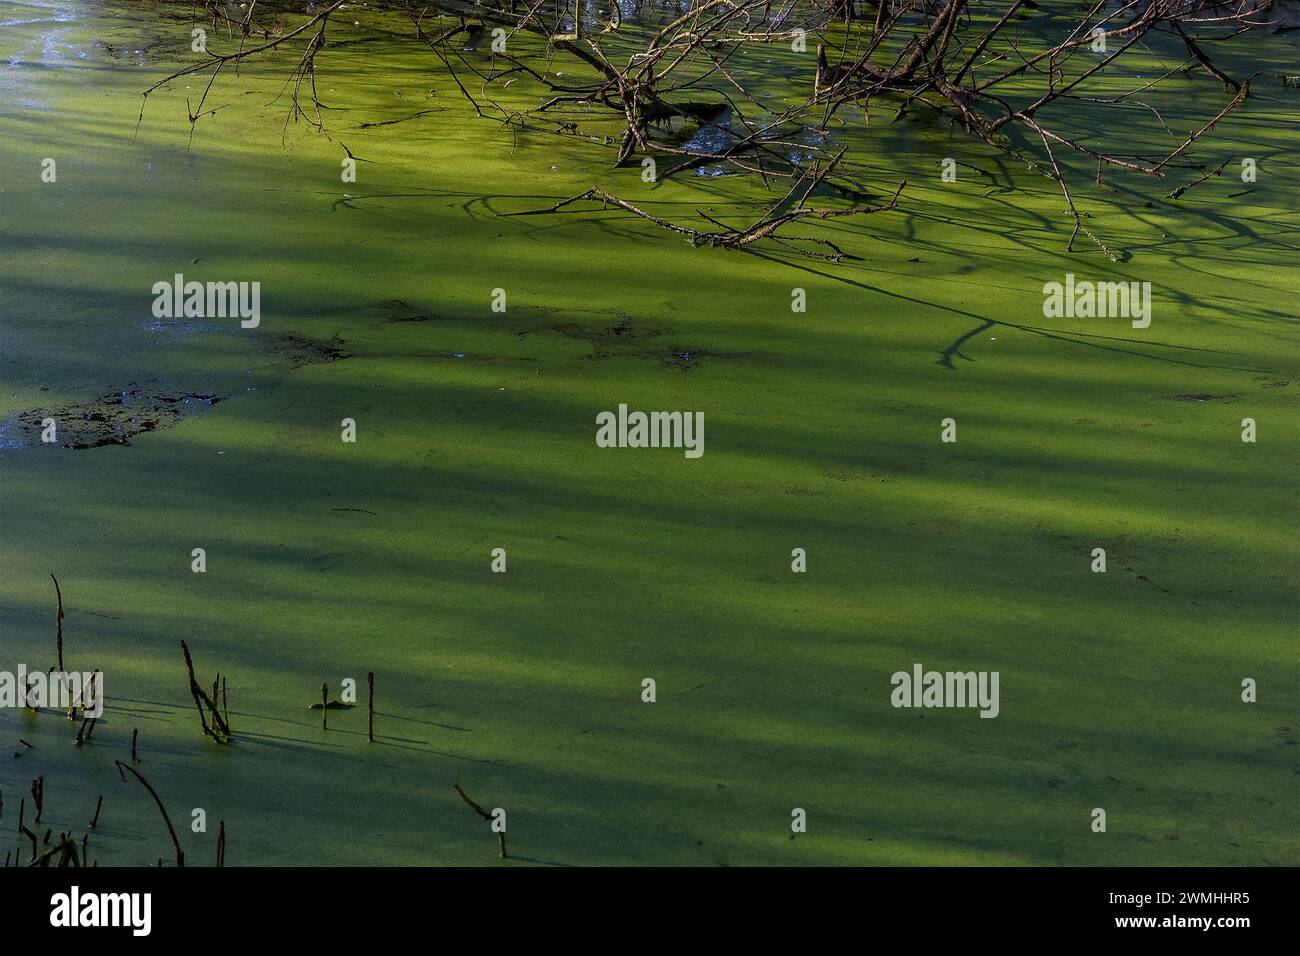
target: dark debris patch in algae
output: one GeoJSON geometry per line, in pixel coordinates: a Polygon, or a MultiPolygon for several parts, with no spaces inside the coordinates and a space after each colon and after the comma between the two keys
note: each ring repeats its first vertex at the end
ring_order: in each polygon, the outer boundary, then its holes
{"type": "Polygon", "coordinates": [[[266,336],[259,340],[259,348],[282,360],[285,368],[294,369],[310,365],[327,363],[351,357],[351,353],[344,349],[344,340],[336,336],[328,341],[318,341],[291,333],[284,333],[275,335],[266,336]]]}
{"type": "Polygon", "coordinates": [[[402,300],[398,299],[392,299],[380,303],[379,307],[389,313],[388,322],[425,322],[430,320],[431,316],[421,312],[402,300]]]}
{"type": "Polygon", "coordinates": [[[0,423],[0,448],[18,448],[42,445],[43,422],[50,418],[55,424],[55,444],[74,450],[113,445],[130,445],[132,437],[172,426],[184,418],[200,413],[220,402],[224,396],[208,393],[175,391],[152,380],[113,390],[94,400],[21,412],[0,423]]]}
{"type": "MultiPolygon", "coordinates": [[[[133,437],[170,427],[189,417],[204,412],[227,398],[222,394],[177,390],[152,378],[107,392],[94,400],[19,412],[0,422],[0,449],[14,449],[41,446],[45,420],[53,420],[55,427],[55,445],[75,450],[114,445],[129,446],[133,437]]],[[[259,347],[280,359],[276,364],[288,370],[347,358],[351,354],[343,349],[343,340],[336,337],[328,341],[317,341],[290,333],[264,337],[259,347]]]]}
{"type": "Polygon", "coordinates": [[[615,358],[650,358],[659,360],[666,367],[688,371],[696,367],[703,357],[710,354],[703,350],[675,347],[664,344],[665,331],[659,329],[636,327],[630,316],[618,316],[619,321],[615,325],[582,323],[574,321],[557,321],[518,330],[514,333],[520,337],[537,332],[549,331],[589,343],[592,351],[584,358],[599,360],[615,358]]]}

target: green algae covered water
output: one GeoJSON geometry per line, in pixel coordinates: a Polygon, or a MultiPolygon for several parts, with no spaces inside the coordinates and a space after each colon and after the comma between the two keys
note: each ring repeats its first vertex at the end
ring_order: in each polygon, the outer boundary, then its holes
{"type": "MultiPolygon", "coordinates": [[[[43,775],[47,826],[81,833],[104,795],[90,854],[103,867],[172,861],[171,843],[147,793],[115,771],[139,731],[139,763],[177,821],[190,865],[215,860],[217,821],[225,821],[228,864],[500,864],[492,836],[451,787],[508,812],[511,860],[536,864],[1297,864],[1296,329],[1296,94],[1276,77],[1294,58],[1294,39],[1261,35],[1230,67],[1263,76],[1199,155],[1226,171],[1174,201],[1162,197],[1191,176],[1075,186],[1090,229],[1122,254],[1113,262],[1084,239],[1068,254],[1069,219],[1054,183],[918,113],[877,132],[866,180],[883,197],[908,180],[897,212],[830,222],[815,233],[860,258],[838,264],[798,257],[777,243],[740,253],[696,247],[613,210],[512,218],[599,185],[668,217],[742,217],[773,201],[761,183],[705,174],[650,185],[591,142],[513,133],[474,113],[396,26],[361,12],[318,66],[328,136],[286,121],[282,61],[222,75],[191,138],[187,115],[205,80],[182,77],[141,103],[141,92],[191,58],[188,14],[132,3],[0,1],[0,671],[53,665],[57,575],[68,669],[103,670],[108,705],[89,743],[56,711],[0,707],[0,790],[8,809],[43,775]],[[706,453],[598,448],[595,416],[618,408],[702,411],[706,453]],[[1000,673],[1000,713],[891,706],[891,674],[925,669],[1000,673]],[[1152,322],[1043,316],[1045,281],[1149,281],[1152,322]],[[155,315],[153,286],[184,280],[260,282],[260,321],[155,315]],[[233,744],[204,739],[188,691],[180,640],[193,650],[200,683],[226,675],[233,744]],[[347,679],[359,687],[356,710],[310,711],[324,681],[336,697],[347,679]],[[366,737],[365,674],[375,673],[376,741],[366,737]],[[355,184],[339,179],[345,150],[361,159],[355,184]],[[791,839],[792,809],[807,810],[808,831],[791,839]],[[45,418],[59,422],[60,441],[39,440],[45,418]]],[[[1189,73],[1165,121],[1188,131],[1227,102],[1214,84],[1189,73]]],[[[775,47],[749,64],[778,104],[791,52],[775,47]]],[[[1132,152],[1159,153],[1169,136],[1141,109],[1128,114],[1132,152]]],[[[0,852],[26,852],[6,815],[0,852]]],[[[1068,122],[1086,132],[1097,115],[1080,103],[1068,122]]],[[[867,136],[849,117],[833,136],[867,136]]]]}

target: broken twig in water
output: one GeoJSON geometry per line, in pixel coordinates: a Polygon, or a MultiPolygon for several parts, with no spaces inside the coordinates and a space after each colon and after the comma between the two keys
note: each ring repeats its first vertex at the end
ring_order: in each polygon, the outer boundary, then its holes
{"type": "Polygon", "coordinates": [[[161,799],[150,783],[137,771],[119,760],[113,761],[118,768],[120,777],[125,781],[124,771],[129,772],[138,779],[148,791],[155,801],[163,818],[175,848],[178,867],[184,867],[184,853],[169,816],[161,799]]]}
{"type": "MultiPolygon", "coordinates": [[[[454,783],[454,789],[468,806],[495,829],[496,820],[493,814],[486,811],[463,790],[459,783],[460,772],[458,768],[454,783]]],[[[504,828],[497,832],[500,854],[502,859],[507,859],[507,853],[505,832],[504,828]]]]}
{"type": "Polygon", "coordinates": [[[44,782],[43,775],[32,780],[31,791],[35,813],[34,822],[40,823],[43,811],[44,782]]]}
{"type": "Polygon", "coordinates": [[[204,733],[221,742],[229,742],[231,737],[228,725],[214,702],[197,682],[191,655],[186,642],[182,640],[181,645],[188,674],[191,693],[199,713],[204,733]],[[205,715],[205,706],[212,719],[211,728],[205,715]]]}

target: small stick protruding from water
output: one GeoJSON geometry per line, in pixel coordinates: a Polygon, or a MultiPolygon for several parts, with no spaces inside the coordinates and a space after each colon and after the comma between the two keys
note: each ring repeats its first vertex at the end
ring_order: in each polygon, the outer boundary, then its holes
{"type": "MultiPolygon", "coordinates": [[[[166,825],[174,846],[176,854],[176,862],[178,867],[184,867],[184,853],[169,816],[161,799],[150,783],[137,771],[115,759],[114,764],[118,768],[120,777],[125,781],[124,771],[132,774],[143,785],[153,798],[158,807],[166,825]]],[[[161,857],[158,864],[161,868],[161,857]]]]}
{"type": "Polygon", "coordinates": [[[137,749],[138,737],[138,728],[133,728],[131,755],[132,762],[138,761],[138,753],[137,749]]]}
{"type": "Polygon", "coordinates": [[[227,693],[227,681],[225,676],[222,676],[221,681],[222,716],[229,732],[228,700],[227,693]]]}
{"type": "MultiPolygon", "coordinates": [[[[491,824],[495,822],[493,815],[485,810],[462,789],[459,783],[460,771],[457,769],[453,787],[465,803],[484,820],[491,824]]],[[[505,831],[503,830],[497,833],[501,859],[507,859],[507,853],[505,831]]]]}
{"type": "Polygon", "coordinates": [[[181,645],[188,674],[190,690],[200,716],[203,733],[221,742],[229,742],[231,736],[228,725],[214,702],[196,681],[192,659],[186,642],[182,640],[181,645]],[[205,716],[205,706],[212,719],[211,729],[205,716]]]}
{"type": "Polygon", "coordinates": [[[31,793],[36,814],[33,822],[40,823],[43,810],[43,775],[33,779],[31,787],[31,793]]]}
{"type": "Polygon", "coordinates": [[[226,836],[225,836],[224,819],[219,822],[219,829],[217,845],[217,850],[216,867],[224,867],[225,849],[226,836]]]}
{"type": "Polygon", "coordinates": [[[96,828],[102,805],[103,795],[101,794],[98,798],[94,815],[89,825],[92,828],[96,828]]]}
{"type": "Polygon", "coordinates": [[[367,680],[368,684],[368,738],[370,742],[374,742],[374,672],[368,672],[367,680]]]}
{"type": "Polygon", "coordinates": [[[61,591],[56,577],[51,573],[50,575],[54,583],[56,590],[56,651],[58,671],[64,672],[62,623],[64,615],[61,597],[61,591]]]}
{"type": "Polygon", "coordinates": [[[37,855],[37,839],[35,833],[26,826],[24,821],[25,811],[25,798],[20,799],[20,808],[18,826],[18,832],[26,836],[31,840],[32,844],[31,860],[34,861],[37,855]]]}
{"type": "Polygon", "coordinates": [[[322,727],[323,730],[327,729],[328,699],[328,687],[326,682],[322,682],[320,690],[321,690],[322,727]]]}

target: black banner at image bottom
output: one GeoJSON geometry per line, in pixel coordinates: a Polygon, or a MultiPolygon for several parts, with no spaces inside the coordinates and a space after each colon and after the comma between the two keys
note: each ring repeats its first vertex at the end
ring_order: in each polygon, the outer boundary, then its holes
{"type": "Polygon", "coordinates": [[[921,934],[927,943],[945,939],[1034,940],[1045,930],[1075,938],[1202,941],[1231,946],[1235,940],[1288,935],[1295,929],[1293,872],[1257,868],[935,869],[602,869],[556,868],[551,872],[506,865],[479,869],[395,868],[389,869],[7,868],[0,871],[0,910],[11,933],[76,935],[79,942],[110,938],[128,943],[189,938],[275,939],[335,946],[403,926],[415,932],[478,927],[520,943],[558,935],[577,939],[623,927],[631,934],[681,930],[730,943],[805,939],[814,921],[817,935],[833,930],[886,937],[921,934]]]}

